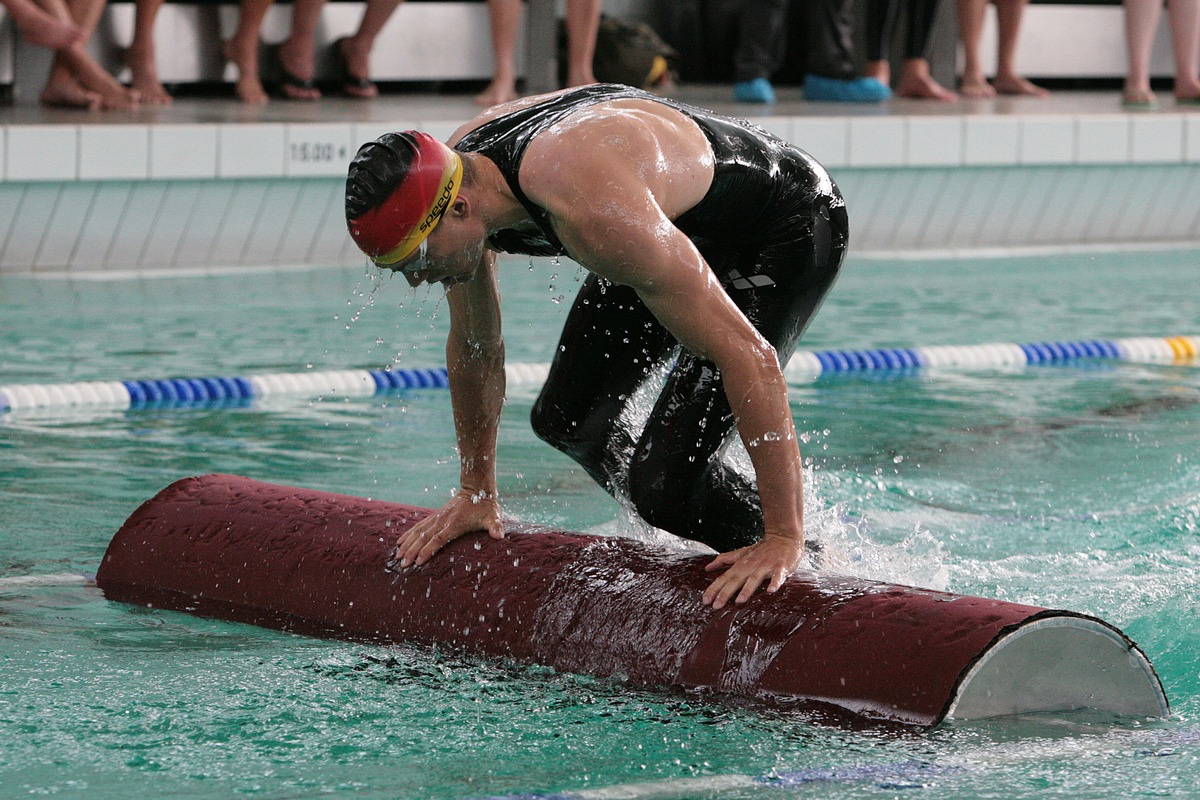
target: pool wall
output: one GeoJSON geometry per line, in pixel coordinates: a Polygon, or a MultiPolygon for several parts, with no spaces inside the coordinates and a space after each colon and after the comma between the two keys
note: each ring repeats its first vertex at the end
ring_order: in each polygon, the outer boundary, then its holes
{"type": "MultiPolygon", "coordinates": [[[[0,273],[98,273],[130,270],[359,263],[361,258],[345,233],[341,187],[347,163],[359,144],[392,129],[421,128],[445,139],[461,121],[460,117],[399,117],[365,122],[230,122],[183,124],[9,124],[0,129],[0,273]]],[[[1125,244],[1194,243],[1200,241],[1200,115],[1165,112],[1145,115],[1106,113],[886,116],[768,116],[754,120],[808,150],[830,169],[851,207],[852,247],[856,253],[924,252],[1125,244]]]]}

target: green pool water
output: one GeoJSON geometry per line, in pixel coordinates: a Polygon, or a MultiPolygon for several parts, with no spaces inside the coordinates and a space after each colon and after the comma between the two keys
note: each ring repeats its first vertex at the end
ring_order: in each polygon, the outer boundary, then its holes
{"type": "MultiPolygon", "coordinates": [[[[0,797],[160,798],[463,798],[591,792],[598,797],[1200,798],[1200,366],[1089,362],[1018,369],[845,376],[791,388],[791,400],[809,469],[809,536],[825,543],[829,568],[872,578],[1084,612],[1116,624],[1138,642],[1157,668],[1174,711],[1167,721],[1115,720],[1090,715],[950,724],[930,732],[832,727],[797,714],[412,647],[385,647],[321,640],[107,602],[93,586],[61,577],[94,573],[110,537],[138,504],[178,477],[216,472],[423,505],[437,505],[457,481],[448,396],[434,389],[352,401],[280,397],[240,408],[43,410],[0,414],[0,797]],[[806,780],[735,784],[721,778],[797,774],[806,780]]],[[[0,385],[442,364],[447,311],[439,292],[413,291],[399,280],[376,281],[362,268],[108,280],[0,276],[0,385]]],[[[1200,320],[1200,252],[1166,251],[925,262],[852,259],[801,346],[807,349],[854,348],[1196,334],[1200,320]]],[[[500,429],[500,487],[513,516],[579,530],[650,537],[568,459],[536,441],[526,420],[538,386],[515,385],[500,429]]],[[[569,262],[512,260],[502,279],[510,361],[547,362],[581,273],[569,262]]]]}

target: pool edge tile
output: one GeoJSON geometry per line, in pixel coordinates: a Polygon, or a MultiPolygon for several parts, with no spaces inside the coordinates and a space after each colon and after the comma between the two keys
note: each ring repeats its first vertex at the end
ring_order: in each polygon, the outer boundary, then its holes
{"type": "Polygon", "coordinates": [[[1013,117],[969,117],[964,120],[963,131],[963,164],[969,166],[1009,166],[1019,163],[1020,119],[1013,117]]]}
{"type": "Polygon", "coordinates": [[[793,119],[791,142],[814,157],[826,168],[836,168],[849,166],[849,119],[845,117],[812,118],[808,117],[798,117],[793,119]]]}
{"type": "Polygon", "coordinates": [[[46,125],[8,126],[4,179],[8,182],[37,182],[74,181],[79,179],[79,144],[80,126],[46,125]]]}
{"type": "Polygon", "coordinates": [[[198,124],[154,125],[150,131],[149,178],[154,179],[213,179],[218,177],[218,126],[198,124]]]}
{"type": "Polygon", "coordinates": [[[1200,116],[1192,114],[1185,117],[1184,148],[1183,160],[1188,163],[1195,163],[1200,162],[1200,116]]]}
{"type": "Polygon", "coordinates": [[[1128,164],[1130,159],[1131,129],[1132,125],[1129,115],[1112,114],[1076,118],[1076,153],[1075,164],[1128,164]]]}
{"type": "Polygon", "coordinates": [[[963,162],[964,131],[961,117],[907,117],[906,122],[907,128],[905,166],[915,167],[936,166],[961,166],[963,162]]]}
{"type": "Polygon", "coordinates": [[[1056,115],[1034,117],[1023,119],[1019,133],[1018,160],[1021,165],[1053,165],[1070,164],[1074,161],[1077,150],[1077,129],[1075,117],[1068,115],[1056,115]]]}
{"type": "Polygon", "coordinates": [[[285,178],[286,136],[286,125],[282,123],[248,123],[244,124],[222,124],[218,126],[217,178],[285,178]]]}
{"type": "Polygon", "coordinates": [[[284,174],[288,177],[345,177],[348,165],[357,149],[354,143],[354,125],[347,123],[290,123],[286,127],[284,174]]]}
{"type": "Polygon", "coordinates": [[[1184,157],[1185,118],[1179,114],[1159,114],[1132,117],[1130,129],[1130,162],[1136,164],[1180,163],[1184,157]]]}
{"type": "Polygon", "coordinates": [[[907,126],[903,117],[864,117],[849,119],[848,167],[903,167],[907,147],[907,126]]]}
{"type": "Polygon", "coordinates": [[[79,136],[79,163],[78,174],[80,180],[145,180],[149,174],[149,125],[113,125],[95,126],[81,126],[79,136]]]}

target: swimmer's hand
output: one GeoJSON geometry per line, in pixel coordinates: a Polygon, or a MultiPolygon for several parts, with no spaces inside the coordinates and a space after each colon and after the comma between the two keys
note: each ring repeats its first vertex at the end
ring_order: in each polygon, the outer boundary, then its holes
{"type": "Polygon", "coordinates": [[[461,488],[448,502],[435,512],[415,524],[400,536],[388,567],[392,569],[424,564],[439,550],[448,543],[470,532],[485,530],[493,539],[503,539],[504,528],[500,518],[499,504],[493,494],[461,488]]]}
{"type": "Polygon", "coordinates": [[[763,583],[767,582],[766,592],[775,593],[787,578],[799,565],[803,556],[803,542],[789,537],[768,534],[760,541],[752,545],[721,554],[706,566],[706,571],[728,568],[724,573],[710,584],[703,594],[702,602],[716,610],[723,608],[732,597],[737,604],[745,603],[763,583]]]}

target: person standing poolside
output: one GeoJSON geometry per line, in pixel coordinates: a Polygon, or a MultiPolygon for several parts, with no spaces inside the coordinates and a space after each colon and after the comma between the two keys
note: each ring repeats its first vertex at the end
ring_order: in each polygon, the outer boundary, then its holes
{"type": "Polygon", "coordinates": [[[1021,22],[1028,0],[957,0],[960,39],[963,45],[964,66],[960,84],[961,95],[970,99],[985,99],[994,97],[998,94],[1043,97],[1050,95],[1047,90],[1034,84],[1019,74],[1014,66],[1021,22]],[[998,36],[996,73],[990,84],[986,78],[980,55],[981,41],[987,6],[990,2],[996,6],[998,36]]]}
{"type": "MultiPolygon", "coordinates": [[[[904,57],[902,71],[896,91],[899,98],[930,99],[948,102],[958,99],[956,93],[942,86],[932,77],[929,60],[930,42],[939,0],[906,0],[907,30],[904,40],[904,57]]],[[[890,58],[890,46],[898,21],[902,0],[869,0],[867,5],[866,26],[867,59],[866,74],[887,86],[891,81],[890,58]]]]}
{"type": "MultiPolygon", "coordinates": [[[[1158,103],[1151,87],[1151,59],[1155,35],[1161,18],[1163,3],[1159,0],[1124,0],[1127,59],[1128,67],[1124,88],[1123,105],[1128,108],[1152,108],[1158,103]]],[[[1174,59],[1174,93],[1177,105],[1200,105],[1200,0],[1170,0],[1168,7],[1174,59]]]]}
{"type": "Polygon", "coordinates": [[[394,553],[400,567],[424,563],[448,542],[472,530],[502,537],[495,466],[498,424],[506,388],[496,252],[569,256],[590,271],[570,312],[545,385],[532,412],[537,435],[572,456],[610,493],[625,496],[647,523],[721,551],[707,568],[724,571],[705,590],[702,601],[716,608],[747,600],[763,584],[772,593],[801,561],[804,552],[802,465],[782,368],[839,272],[849,237],[844,200],[828,173],[806,153],[755,126],[624,86],[599,84],[520,100],[491,109],[461,127],[446,145],[421,132],[391,133],[361,147],[349,168],[346,193],[347,226],[358,247],[380,267],[402,273],[411,286],[440,283],[446,287],[451,318],[447,359],[461,467],[461,488],[444,506],[403,534],[394,553]],[[629,431],[618,419],[637,388],[677,356],[643,431],[629,431]],[[756,483],[741,476],[719,458],[736,427],[751,457],[756,483]]]}

